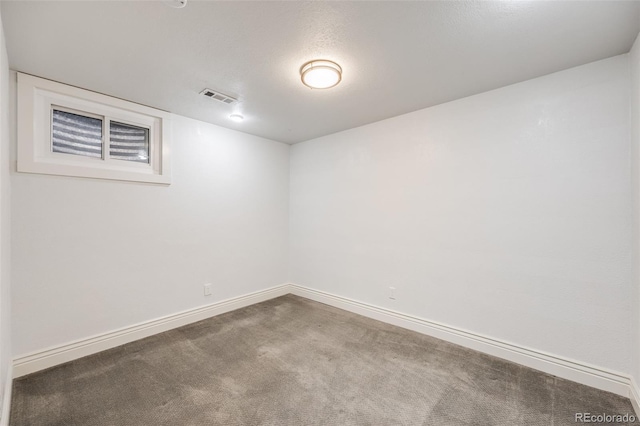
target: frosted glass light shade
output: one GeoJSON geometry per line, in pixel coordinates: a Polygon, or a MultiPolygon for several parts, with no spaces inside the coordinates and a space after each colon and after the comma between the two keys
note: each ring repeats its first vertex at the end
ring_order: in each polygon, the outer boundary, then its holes
{"type": "Polygon", "coordinates": [[[300,69],[301,79],[306,86],[316,89],[326,89],[336,86],[341,80],[342,70],[340,66],[332,61],[324,60],[316,60],[305,63],[300,69]]]}

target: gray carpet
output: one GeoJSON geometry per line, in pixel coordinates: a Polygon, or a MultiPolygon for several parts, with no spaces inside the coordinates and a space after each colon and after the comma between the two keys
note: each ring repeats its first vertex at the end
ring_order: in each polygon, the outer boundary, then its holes
{"type": "Polygon", "coordinates": [[[445,342],[291,295],[287,295],[106,351],[18,379],[14,381],[11,426],[72,425],[92,426],[293,425],[575,425],[575,412],[617,414],[634,413],[628,399],[561,379],[445,342]]]}

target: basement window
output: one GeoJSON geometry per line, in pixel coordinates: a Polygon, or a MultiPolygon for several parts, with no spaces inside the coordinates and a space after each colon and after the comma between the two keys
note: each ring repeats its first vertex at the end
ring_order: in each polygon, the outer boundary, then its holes
{"type": "Polygon", "coordinates": [[[18,72],[18,171],[22,172],[166,184],[170,183],[169,146],[170,124],[170,115],[165,112],[112,97],[24,74],[18,72]]]}

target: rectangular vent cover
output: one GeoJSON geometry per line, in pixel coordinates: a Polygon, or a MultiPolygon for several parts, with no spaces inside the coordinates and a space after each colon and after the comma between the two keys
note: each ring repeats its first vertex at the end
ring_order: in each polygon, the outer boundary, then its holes
{"type": "Polygon", "coordinates": [[[223,93],[211,90],[212,89],[204,89],[204,90],[199,93],[203,95],[205,95],[204,96],[217,101],[221,102],[225,104],[232,104],[238,101],[237,100],[237,99],[223,93]]]}

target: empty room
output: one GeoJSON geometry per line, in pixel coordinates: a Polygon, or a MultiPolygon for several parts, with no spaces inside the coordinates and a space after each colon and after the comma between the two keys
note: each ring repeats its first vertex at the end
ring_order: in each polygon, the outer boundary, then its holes
{"type": "Polygon", "coordinates": [[[640,1],[224,1],[178,0],[116,1],[0,0],[0,426],[527,425],[640,425],[640,1]]]}

